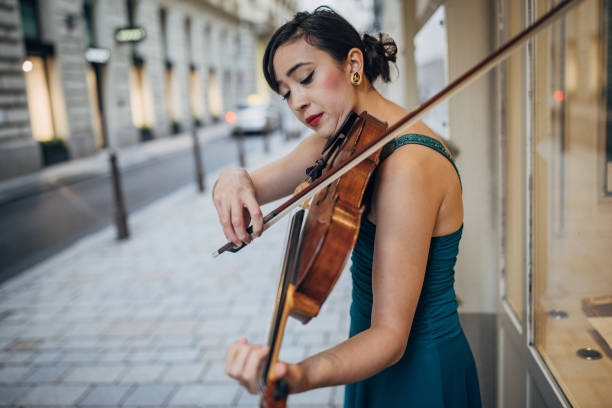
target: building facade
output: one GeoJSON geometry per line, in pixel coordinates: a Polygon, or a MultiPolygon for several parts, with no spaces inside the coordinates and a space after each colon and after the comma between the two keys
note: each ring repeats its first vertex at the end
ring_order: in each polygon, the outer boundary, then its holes
{"type": "Polygon", "coordinates": [[[181,0],[1,0],[0,10],[0,180],[26,174],[56,162],[90,155],[104,148],[125,146],[167,136],[222,119],[225,113],[246,101],[248,95],[260,93],[265,99],[268,91],[263,82],[260,65],[264,44],[274,28],[291,17],[297,9],[297,0],[259,1],[181,0]]]}

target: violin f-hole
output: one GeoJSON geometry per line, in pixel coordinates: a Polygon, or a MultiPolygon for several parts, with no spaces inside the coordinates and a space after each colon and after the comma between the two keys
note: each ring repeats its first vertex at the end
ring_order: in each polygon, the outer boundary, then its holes
{"type": "Polygon", "coordinates": [[[331,184],[327,186],[323,195],[317,200],[316,205],[319,206],[322,202],[326,200],[326,199],[329,194],[329,192],[331,188],[331,184]]]}

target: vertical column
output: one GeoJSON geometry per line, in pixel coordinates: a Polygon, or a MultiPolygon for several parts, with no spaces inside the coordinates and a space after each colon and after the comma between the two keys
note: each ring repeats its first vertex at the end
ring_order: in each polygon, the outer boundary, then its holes
{"type": "Polygon", "coordinates": [[[392,65],[391,70],[392,82],[388,84],[380,83],[376,85],[383,93],[387,97],[407,109],[412,109],[418,106],[418,101],[416,75],[416,67],[414,57],[414,38],[416,31],[414,28],[416,24],[415,15],[415,0],[393,0],[385,3],[382,9],[382,31],[387,32],[395,41],[398,47],[397,63],[396,61],[397,70],[392,65]]]}
{"type": "MultiPolygon", "coordinates": [[[[491,103],[493,80],[492,74],[488,74],[453,97],[449,102],[449,118],[452,137],[461,150],[457,163],[463,180],[464,220],[466,227],[457,268],[456,291],[463,301],[462,310],[468,312],[495,313],[497,298],[497,261],[498,243],[495,182],[497,182],[496,147],[493,122],[495,112],[491,103]]],[[[447,1],[446,10],[449,82],[454,79],[483,58],[492,50],[494,36],[494,5],[486,0],[447,1]]]]}
{"type": "Polygon", "coordinates": [[[72,158],[90,155],[98,149],[92,125],[92,114],[88,94],[87,80],[88,68],[84,53],[86,48],[85,39],[85,26],[78,17],[82,14],[81,3],[67,0],[57,0],[46,2],[38,2],[43,35],[43,39],[53,44],[55,49],[55,55],[47,59],[48,78],[50,95],[53,102],[53,114],[57,136],[66,141],[72,158]],[[75,22],[69,25],[70,18],[75,22]]]}
{"type": "Polygon", "coordinates": [[[410,110],[418,106],[417,70],[415,60],[414,38],[416,35],[416,0],[403,0],[400,14],[405,18],[405,23],[401,25],[402,31],[400,54],[398,60],[398,67],[400,71],[400,75],[403,79],[402,88],[404,92],[403,106],[410,110]]]}
{"type": "Polygon", "coordinates": [[[109,146],[116,147],[135,144],[139,142],[138,130],[133,126],[130,102],[130,86],[128,78],[131,66],[131,45],[117,43],[114,38],[114,32],[117,27],[123,27],[127,25],[127,13],[125,0],[107,0],[96,2],[96,37],[100,47],[108,48],[111,52],[111,57],[103,69],[102,76],[104,100],[105,121],[109,146]]]}

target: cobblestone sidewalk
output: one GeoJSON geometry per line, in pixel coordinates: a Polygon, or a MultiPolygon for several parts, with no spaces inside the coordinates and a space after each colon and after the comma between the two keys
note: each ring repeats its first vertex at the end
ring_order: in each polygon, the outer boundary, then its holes
{"type": "MultiPolygon", "coordinates": [[[[190,185],[140,211],[130,218],[131,238],[125,242],[116,242],[114,228],[108,228],[85,238],[61,253],[0,286],[0,406],[140,407],[197,406],[213,407],[258,406],[258,398],[248,394],[222,372],[226,344],[244,335],[252,342],[264,342],[275,293],[287,224],[284,220],[238,254],[225,254],[214,260],[209,254],[224,242],[209,193],[198,195],[190,185]]],[[[337,343],[347,336],[350,280],[345,272],[319,316],[305,327],[293,320],[288,325],[281,356],[284,360],[295,361],[337,343]]],[[[335,387],[290,396],[289,403],[291,407],[341,407],[343,389],[335,387]]],[[[274,142],[272,157],[288,150],[293,145],[279,141],[274,142]]],[[[271,157],[249,157],[249,163],[256,165],[271,157]]],[[[206,183],[211,187],[214,176],[206,183]]]]}

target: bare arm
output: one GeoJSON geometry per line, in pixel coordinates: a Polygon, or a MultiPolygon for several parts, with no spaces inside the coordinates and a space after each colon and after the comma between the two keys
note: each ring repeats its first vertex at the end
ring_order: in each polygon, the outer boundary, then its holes
{"type": "Polygon", "coordinates": [[[239,168],[228,169],[221,173],[213,189],[213,199],[226,238],[239,246],[244,242],[248,243],[252,240],[246,230],[252,219],[255,236],[260,236],[263,226],[263,219],[260,205],[267,203],[291,194],[293,190],[304,178],[306,168],[314,163],[319,156],[326,140],[314,134],[309,136],[287,155],[260,168],[249,174],[245,169],[239,168]]]}
{"type": "Polygon", "coordinates": [[[304,140],[293,150],[288,154],[252,172],[250,176],[255,187],[257,202],[262,205],[289,195],[294,191],[295,187],[304,180],[306,168],[312,165],[321,155],[321,151],[325,143],[325,139],[315,134],[311,134],[304,140]]]}
{"type": "Polygon", "coordinates": [[[303,381],[298,388],[304,390],[325,386],[351,383],[365,379],[396,363],[404,353],[423,282],[431,238],[442,197],[440,190],[431,180],[425,168],[406,151],[399,150],[381,165],[377,182],[377,190],[374,203],[377,216],[377,223],[372,272],[373,307],[370,328],[331,349],[322,352],[300,363],[303,381]]]}

